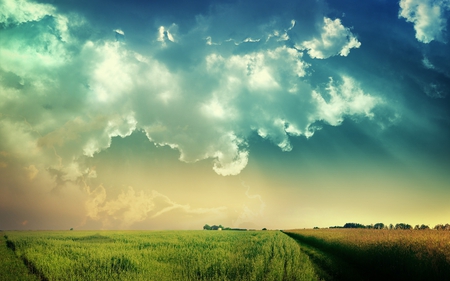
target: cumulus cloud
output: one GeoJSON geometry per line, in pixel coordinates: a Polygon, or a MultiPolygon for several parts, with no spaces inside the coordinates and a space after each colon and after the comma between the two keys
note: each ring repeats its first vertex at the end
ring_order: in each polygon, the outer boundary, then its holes
{"type": "Polygon", "coordinates": [[[38,21],[48,15],[52,15],[56,9],[52,5],[46,4],[42,4],[26,1],[28,0],[3,0],[1,5],[0,18],[0,23],[1,23],[7,26],[29,22],[34,21],[38,21]]]}
{"type": "MultiPolygon", "coordinates": [[[[344,78],[344,85],[339,92],[331,88],[313,90],[305,78],[311,66],[303,60],[303,52],[284,43],[273,44],[272,38],[279,36],[276,42],[287,42],[289,32],[295,31],[296,25],[295,19],[290,21],[282,36],[279,32],[266,33],[267,43],[244,39],[240,44],[261,44],[258,49],[236,54],[222,50],[236,48],[235,44],[224,46],[211,46],[194,55],[197,62],[180,71],[167,67],[169,58],[141,54],[128,48],[119,42],[105,41],[86,41],[77,45],[78,52],[69,51],[74,45],[62,40],[58,35],[63,29],[57,20],[42,22],[42,26],[52,24],[57,33],[39,30],[32,31],[43,40],[34,42],[33,48],[25,47],[28,42],[22,37],[11,37],[0,49],[3,62],[2,68],[24,80],[30,95],[27,100],[35,100],[45,105],[42,110],[34,113],[33,117],[43,135],[37,139],[38,147],[56,147],[62,159],[76,159],[83,155],[91,157],[96,153],[110,146],[111,138],[116,136],[127,137],[136,129],[145,131],[150,141],[162,146],[166,145],[178,150],[182,161],[193,162],[209,158],[214,159],[214,170],[220,175],[235,175],[245,168],[249,158],[247,138],[255,132],[273,142],[286,152],[292,149],[288,136],[313,135],[311,124],[322,119],[332,125],[338,125],[344,116],[364,113],[368,117],[377,100],[367,94],[361,95],[355,87],[348,89],[351,79],[344,78]],[[62,115],[59,110],[44,110],[62,105],[52,105],[56,97],[74,101],[79,107],[62,115]],[[69,76],[76,89],[75,99],[66,92],[69,76]],[[321,94],[331,94],[331,103],[326,103],[321,94]],[[77,72],[71,75],[62,75],[76,67],[77,72]],[[48,69],[43,73],[37,69],[48,69]],[[39,52],[36,59],[35,50],[39,52]],[[12,53],[16,56],[6,56],[12,53]]],[[[301,43],[311,57],[323,59],[335,55],[347,56],[351,48],[358,48],[360,44],[348,28],[344,27],[339,20],[324,18],[320,37],[301,43]]],[[[206,47],[203,34],[178,41],[178,28],[175,23],[168,27],[160,26],[156,38],[166,51],[177,50],[187,41],[206,47]]],[[[19,89],[6,89],[20,99],[24,98],[19,89]]],[[[124,35],[123,30],[115,29],[114,34],[124,35]]],[[[67,30],[71,30],[71,22],[67,21],[67,30]]],[[[34,25],[41,24],[37,16],[34,25]]]]}
{"type": "Polygon", "coordinates": [[[329,97],[328,101],[321,95],[315,92],[313,94],[317,104],[316,119],[325,121],[329,124],[335,126],[339,125],[343,120],[346,115],[362,115],[370,118],[375,115],[371,112],[374,107],[382,101],[374,97],[363,92],[354,80],[344,75],[342,84],[337,86],[331,78],[327,88],[329,97]]]}
{"type": "Polygon", "coordinates": [[[325,59],[335,55],[346,56],[350,53],[350,49],[355,48],[359,48],[361,44],[348,28],[344,27],[339,19],[332,20],[331,18],[324,17],[320,35],[311,40],[305,41],[296,46],[300,49],[306,49],[310,57],[320,59],[325,59]]]}
{"type": "MultiPolygon", "coordinates": [[[[151,37],[140,50],[130,48],[126,41],[123,30],[109,27],[110,36],[97,39],[81,32],[80,25],[94,30],[82,16],[62,14],[54,6],[22,1],[3,1],[1,8],[0,69],[1,150],[21,155],[20,169],[26,179],[34,181],[40,177],[54,180],[45,188],[57,190],[68,182],[79,184],[82,178],[97,178],[99,174],[85,165],[85,159],[109,148],[113,137],[127,137],[137,130],[144,132],[149,140],[157,146],[168,146],[179,151],[181,161],[190,162],[211,159],[214,172],[220,175],[238,175],[246,166],[250,157],[249,138],[256,134],[272,142],[284,151],[293,149],[289,138],[299,136],[312,137],[318,121],[337,126],[348,116],[374,117],[373,109],[382,101],[369,93],[362,91],[357,81],[348,76],[338,74],[324,87],[310,82],[310,77],[314,75],[314,65],[304,60],[305,51],[313,58],[325,59],[335,55],[347,56],[352,48],[357,48],[361,45],[350,30],[342,25],[339,19],[320,18],[322,27],[317,34],[312,34],[309,27],[315,25],[315,18],[285,20],[277,16],[267,22],[260,21],[258,25],[244,24],[234,33],[220,21],[234,11],[232,7],[204,17],[199,16],[193,28],[182,32],[177,24],[157,25],[151,37]],[[294,47],[294,42],[302,42],[299,47],[294,47]],[[217,38],[217,44],[210,38],[217,38]]],[[[161,194],[140,192],[130,189],[115,199],[107,199],[104,186],[87,192],[90,198],[86,205],[88,217],[99,220],[105,216],[131,223],[141,221],[152,213],[157,216],[174,209],[196,214],[203,210],[172,202],[161,194]],[[165,205],[163,209],[154,208],[158,201],[165,205]],[[138,202],[136,210],[129,202],[138,202]]],[[[0,166],[8,168],[9,162],[1,159],[0,166]]]]}
{"type": "Polygon", "coordinates": [[[410,22],[414,24],[414,28],[416,32],[416,39],[421,42],[425,43],[429,43],[434,40],[440,41],[444,41],[443,33],[446,31],[447,19],[446,15],[450,9],[450,2],[446,0],[401,0],[399,4],[400,6],[399,17],[405,18],[407,22],[410,22]]]}

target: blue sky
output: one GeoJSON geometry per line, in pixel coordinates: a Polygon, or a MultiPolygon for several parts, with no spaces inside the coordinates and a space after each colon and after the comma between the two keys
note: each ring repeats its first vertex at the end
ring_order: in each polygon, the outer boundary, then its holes
{"type": "Polygon", "coordinates": [[[205,223],[254,228],[288,228],[339,225],[349,222],[430,224],[447,223],[450,212],[446,199],[450,197],[449,100],[450,80],[449,29],[450,1],[390,1],[374,0],[355,3],[351,1],[199,1],[194,4],[186,1],[157,3],[150,1],[21,1],[1,0],[0,7],[0,229],[200,229],[205,223]]]}

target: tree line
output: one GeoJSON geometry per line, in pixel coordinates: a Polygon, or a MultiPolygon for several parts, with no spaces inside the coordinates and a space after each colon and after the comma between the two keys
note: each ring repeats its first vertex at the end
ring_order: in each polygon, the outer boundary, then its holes
{"type": "MultiPolygon", "coordinates": [[[[239,231],[256,230],[254,229],[237,228],[225,227],[221,225],[214,225],[210,226],[209,224],[205,224],[203,227],[203,230],[235,230],[239,231]]],[[[264,230],[268,230],[265,228],[261,229],[264,230]]]]}
{"type": "MultiPolygon", "coordinates": [[[[404,230],[423,230],[430,229],[430,227],[429,226],[424,224],[412,226],[412,225],[404,223],[398,223],[394,225],[392,224],[386,225],[383,223],[377,223],[369,225],[365,225],[358,223],[347,223],[343,225],[345,226],[332,226],[328,228],[353,228],[374,229],[382,229],[399,230],[397,229],[404,230]]],[[[436,225],[433,229],[438,230],[445,230],[450,231],[450,224],[446,223],[448,224],[440,224],[436,225]]],[[[319,227],[315,227],[316,229],[319,227]]]]}

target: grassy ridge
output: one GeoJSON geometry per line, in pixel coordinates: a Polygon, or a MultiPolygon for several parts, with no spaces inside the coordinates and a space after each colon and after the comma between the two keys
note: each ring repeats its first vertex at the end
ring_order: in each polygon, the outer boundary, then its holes
{"type": "Polygon", "coordinates": [[[325,229],[321,230],[290,230],[285,232],[290,236],[303,243],[339,257],[365,272],[365,279],[370,280],[376,279],[391,280],[448,280],[450,273],[450,233],[446,231],[426,230],[379,230],[357,229],[325,229]]]}
{"type": "Polygon", "coordinates": [[[307,255],[301,252],[296,242],[280,232],[270,231],[240,232],[226,231],[162,231],[146,232],[140,231],[116,232],[8,232],[8,240],[14,245],[16,255],[26,261],[33,270],[44,279],[53,280],[318,280],[307,255]]]}

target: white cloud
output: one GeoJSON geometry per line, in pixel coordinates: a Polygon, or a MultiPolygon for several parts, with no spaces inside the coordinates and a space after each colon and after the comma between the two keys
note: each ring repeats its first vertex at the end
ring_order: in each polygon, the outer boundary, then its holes
{"type": "MultiPolygon", "coordinates": [[[[50,148],[58,155],[59,163],[52,165],[68,175],[72,162],[86,156],[91,157],[110,146],[114,136],[126,137],[136,130],[144,130],[150,141],[160,145],[166,145],[178,150],[182,161],[194,162],[209,158],[214,159],[214,171],[221,175],[237,175],[247,166],[249,154],[247,138],[255,132],[271,141],[285,151],[291,150],[290,136],[312,136],[314,131],[310,125],[321,119],[332,125],[338,125],[346,115],[364,115],[371,118],[371,110],[377,103],[376,99],[362,92],[350,78],[344,78],[341,86],[330,85],[326,92],[332,97],[328,103],[317,88],[314,92],[307,78],[314,71],[303,59],[303,52],[289,46],[286,40],[271,40],[265,43],[251,36],[244,37],[240,44],[204,45],[207,29],[196,29],[186,37],[179,36],[177,25],[159,26],[156,42],[149,46],[150,54],[139,53],[118,42],[112,42],[114,33],[124,35],[123,30],[113,30],[110,40],[76,42],[70,39],[72,25],[79,26],[80,20],[56,13],[53,21],[43,23],[38,16],[31,17],[37,22],[22,24],[42,40],[33,41],[30,48],[26,37],[17,33],[7,39],[0,47],[1,70],[11,72],[24,81],[20,89],[7,88],[8,100],[2,102],[3,111],[11,115],[26,112],[28,118],[32,119],[41,134],[34,140],[38,148],[50,148]],[[38,25],[50,25],[60,32],[56,35],[48,32],[49,28],[35,29],[38,25]],[[194,62],[184,68],[179,59],[191,56],[194,62]],[[186,49],[181,58],[176,57],[179,53],[178,45],[186,49]],[[234,52],[243,45],[257,47],[234,52]],[[25,110],[35,104],[40,104],[32,111],[25,110]],[[62,40],[58,35],[65,33],[67,40],[62,40]],[[180,68],[172,68],[171,64],[178,64],[180,68]],[[160,49],[160,42],[166,47],[160,49]]],[[[361,46],[353,34],[337,20],[324,18],[320,38],[301,43],[312,58],[326,58],[333,55],[347,56],[350,50],[361,46]]],[[[267,32],[266,36],[288,38],[297,27],[296,21],[292,20],[283,32],[267,32]]],[[[85,167],[77,167],[82,175],[85,167]]]]}
{"type": "Polygon", "coordinates": [[[103,45],[97,45],[92,42],[87,42],[84,47],[84,56],[92,56],[96,59],[92,63],[95,67],[95,69],[91,75],[90,87],[97,100],[103,103],[107,102],[112,103],[123,95],[128,93],[129,89],[133,87],[135,77],[131,76],[138,72],[137,65],[139,62],[134,60],[131,54],[122,48],[119,42],[109,42],[103,45]]]}
{"type": "Polygon", "coordinates": [[[124,37],[125,33],[120,29],[117,29],[113,30],[114,32],[120,35],[123,35],[124,37]]]}
{"type": "Polygon", "coordinates": [[[414,28],[416,32],[416,39],[424,43],[429,43],[434,40],[443,41],[443,33],[446,29],[447,19],[444,12],[450,10],[450,2],[446,0],[401,0],[399,4],[400,8],[399,16],[414,24],[414,28]]]}
{"type": "Polygon", "coordinates": [[[160,26],[158,29],[157,41],[161,42],[164,47],[166,46],[167,42],[167,41],[174,42],[174,43],[178,41],[175,38],[176,34],[178,30],[178,27],[174,22],[170,27],[166,28],[168,27],[160,26]]]}
{"type": "Polygon", "coordinates": [[[230,132],[230,133],[223,135],[220,140],[221,143],[219,145],[220,149],[216,149],[211,153],[207,156],[215,158],[214,167],[213,166],[214,171],[220,175],[236,175],[240,173],[246,166],[248,162],[248,152],[245,148],[241,148],[246,146],[246,142],[244,140],[237,138],[234,134],[230,132]]]}
{"type": "Polygon", "coordinates": [[[116,32],[115,33],[115,37],[116,41],[123,42],[125,41],[125,35],[124,31],[123,31],[120,29],[116,29],[112,31],[116,32]]]}
{"type": "Polygon", "coordinates": [[[302,42],[302,43],[295,46],[300,49],[306,49],[310,57],[320,59],[325,59],[335,55],[348,56],[351,48],[359,48],[361,44],[348,28],[344,27],[339,19],[331,20],[330,18],[324,17],[323,25],[321,31],[320,37],[316,37],[311,40],[302,42]]]}
{"type": "MultiPolygon", "coordinates": [[[[156,27],[153,36],[145,45],[133,50],[133,45],[120,42],[125,31],[108,26],[109,36],[85,35],[95,28],[75,14],[61,14],[53,6],[37,4],[32,1],[2,1],[0,21],[8,28],[0,28],[0,151],[7,151],[9,156],[0,158],[0,169],[3,174],[13,169],[18,172],[17,186],[24,189],[32,185],[45,192],[66,190],[68,186],[82,194],[77,202],[84,202],[88,218],[102,222],[105,227],[118,223],[125,227],[175,211],[190,215],[213,214],[224,217],[225,207],[205,208],[179,204],[161,193],[140,191],[131,187],[115,197],[107,192],[108,188],[100,186],[91,191],[88,186],[90,181],[102,182],[102,169],[88,166],[87,162],[102,159],[97,153],[110,147],[114,136],[126,137],[138,130],[145,132],[150,142],[177,150],[181,161],[192,162],[208,159],[212,161],[212,169],[219,175],[238,175],[246,166],[251,156],[248,139],[256,133],[284,151],[292,150],[290,138],[296,136],[312,137],[316,128],[314,124],[319,120],[334,126],[340,124],[345,117],[355,115],[373,118],[372,110],[381,101],[364,91],[351,77],[335,77],[324,90],[318,74],[313,84],[310,80],[315,71],[314,66],[304,61],[304,51],[314,58],[327,58],[334,55],[347,56],[352,48],[358,48],[360,44],[354,35],[337,20],[324,19],[317,39],[304,41],[313,36],[314,19],[308,24],[305,19],[286,21],[274,20],[264,25],[236,24],[231,27],[238,29],[236,37],[229,42],[224,41],[234,34],[229,27],[221,25],[211,29],[203,22],[185,33],[178,32],[178,25],[156,27]],[[301,51],[291,45],[296,40],[303,42],[301,51]]],[[[260,217],[265,205],[260,195],[245,195],[261,208],[245,205],[238,219],[238,224],[260,217]]],[[[11,180],[4,175],[1,183],[11,180]]]]}
{"type": "Polygon", "coordinates": [[[52,15],[56,9],[52,5],[35,3],[24,0],[3,0],[0,4],[0,23],[3,23],[7,26],[15,24],[19,24],[32,21],[39,21],[44,17],[48,15],[52,15]]]}
{"type": "Polygon", "coordinates": [[[371,118],[375,115],[371,111],[375,106],[381,102],[380,100],[363,92],[354,80],[349,77],[342,77],[343,81],[342,85],[336,85],[331,78],[327,88],[327,93],[329,97],[328,101],[321,95],[317,93],[312,94],[316,100],[317,108],[314,119],[326,121],[329,124],[335,126],[341,124],[345,116],[352,115],[362,115],[371,118]]]}

